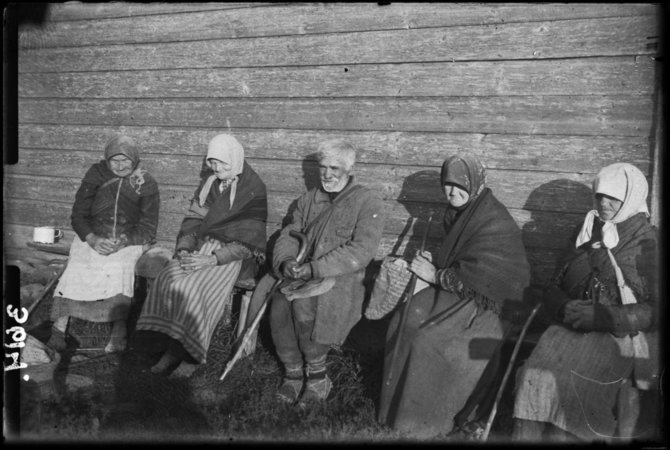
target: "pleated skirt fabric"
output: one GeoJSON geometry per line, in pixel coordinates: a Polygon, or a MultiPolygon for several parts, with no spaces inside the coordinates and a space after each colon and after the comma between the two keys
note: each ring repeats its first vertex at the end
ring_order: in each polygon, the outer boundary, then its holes
{"type": "Polygon", "coordinates": [[[182,269],[177,260],[173,260],[162,270],[154,282],[146,300],[136,326],[137,330],[149,330],[163,333],[180,342],[188,353],[199,363],[206,363],[206,355],[212,335],[224,312],[226,305],[230,302],[232,290],[240,272],[242,261],[234,261],[225,265],[208,267],[189,273],[182,269]]]}

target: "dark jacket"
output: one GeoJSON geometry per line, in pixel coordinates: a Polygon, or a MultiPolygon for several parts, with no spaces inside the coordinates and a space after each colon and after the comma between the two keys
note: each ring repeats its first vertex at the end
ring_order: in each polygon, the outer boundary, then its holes
{"type": "Polygon", "coordinates": [[[92,233],[105,238],[124,234],[128,237],[129,245],[141,245],[155,242],[160,203],[158,185],[149,173],[143,173],[139,181],[137,177],[131,176],[124,178],[117,178],[104,161],[95,164],[87,171],[77,192],[72,210],[71,219],[72,228],[82,241],[85,241],[87,234],[92,233]]]}

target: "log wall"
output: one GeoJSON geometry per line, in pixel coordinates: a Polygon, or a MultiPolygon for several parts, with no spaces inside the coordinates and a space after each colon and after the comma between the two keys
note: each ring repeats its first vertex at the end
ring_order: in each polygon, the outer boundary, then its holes
{"type": "MultiPolygon", "coordinates": [[[[198,181],[198,174],[209,139],[221,131],[236,135],[245,148],[248,161],[266,182],[269,192],[269,236],[278,230],[292,200],[317,182],[314,163],[309,157],[323,138],[345,137],[360,149],[356,171],[359,180],[382,191],[389,213],[379,258],[390,252],[405,253],[415,250],[429,212],[440,213],[445,205],[437,184],[441,162],[456,151],[479,157],[488,170],[488,184],[522,227],[536,285],[545,282],[570,232],[591,206],[590,182],[600,167],[620,160],[637,165],[656,187],[659,64],[655,59],[659,12],[653,4],[568,4],[330,3],[308,4],[252,3],[70,3],[50,5],[46,23],[20,27],[18,70],[18,164],[5,167],[5,249],[8,254],[24,250],[34,225],[52,225],[66,230],[66,242],[72,238],[69,216],[75,192],[86,169],[101,158],[105,141],[115,132],[123,131],[139,141],[144,163],[160,184],[162,200],[158,240],[172,249],[179,225],[198,181]],[[417,217],[421,220],[407,231],[408,218],[417,217]]],[[[443,232],[435,225],[430,233],[429,248],[434,248],[443,232]]],[[[649,202],[658,202],[658,192],[653,191],[649,202]]]]}

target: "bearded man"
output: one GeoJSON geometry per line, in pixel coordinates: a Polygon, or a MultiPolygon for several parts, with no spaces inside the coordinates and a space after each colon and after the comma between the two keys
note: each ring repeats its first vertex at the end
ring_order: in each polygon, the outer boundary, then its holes
{"type": "Polygon", "coordinates": [[[323,142],[319,145],[317,155],[321,185],[300,196],[290,222],[281,232],[273,251],[273,268],[275,275],[289,284],[272,296],[270,323],[272,338],[279,358],[285,370],[283,381],[276,395],[278,400],[293,404],[299,400],[300,406],[325,400],[333,386],[326,369],[326,358],[331,345],[341,345],[361,316],[365,290],[363,284],[366,268],[376,254],[384,226],[383,203],[378,193],[357,183],[354,179],[353,171],[356,155],[354,147],[346,141],[337,139],[323,142]],[[298,262],[299,241],[289,234],[292,230],[306,235],[307,253],[304,261],[298,262]]]}

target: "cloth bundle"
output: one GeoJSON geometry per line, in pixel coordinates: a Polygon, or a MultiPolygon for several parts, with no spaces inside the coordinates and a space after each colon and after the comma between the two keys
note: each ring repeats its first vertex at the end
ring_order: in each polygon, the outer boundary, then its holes
{"type": "Polygon", "coordinates": [[[412,275],[408,268],[408,262],[401,258],[389,257],[385,257],[382,263],[379,274],[376,279],[368,306],[364,314],[367,319],[374,320],[381,319],[394,309],[405,293],[412,275]]]}

